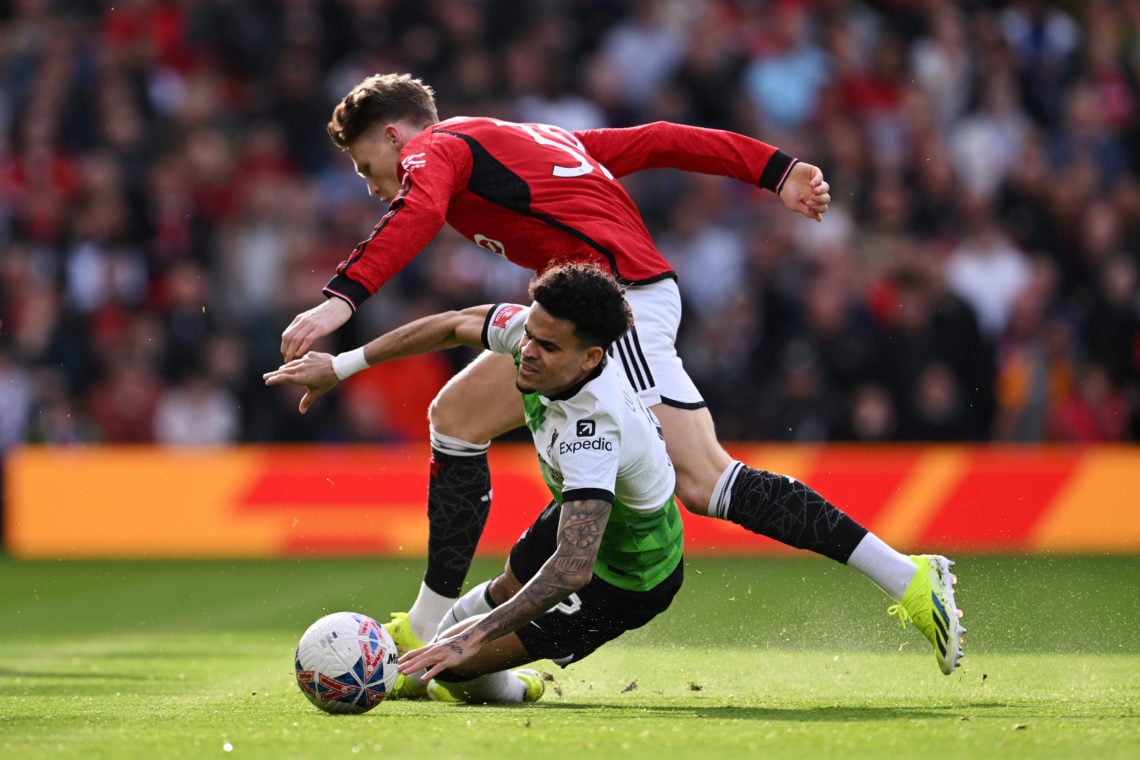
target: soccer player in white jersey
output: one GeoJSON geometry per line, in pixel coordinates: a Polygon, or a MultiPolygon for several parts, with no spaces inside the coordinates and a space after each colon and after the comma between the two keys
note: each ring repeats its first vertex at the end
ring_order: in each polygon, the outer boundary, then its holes
{"type": "Polygon", "coordinates": [[[455,603],[430,644],[401,655],[402,678],[415,677],[428,685],[427,694],[440,701],[487,702],[534,701],[543,695],[543,679],[536,671],[519,667],[542,658],[564,666],[582,659],[599,646],[630,629],[640,627],[668,607],[682,582],[682,525],[674,495],[675,477],[657,418],[642,404],[618,363],[608,358],[607,349],[628,330],[633,317],[617,283],[611,276],[593,265],[571,264],[549,269],[531,283],[532,305],[499,304],[428,316],[376,339],[365,346],[337,357],[311,352],[264,376],[268,385],[291,383],[306,386],[308,403],[356,370],[397,357],[459,345],[481,346],[515,358],[517,391],[522,394],[527,424],[533,436],[542,475],[554,498],[513,547],[503,574],[470,590],[455,603]]]}

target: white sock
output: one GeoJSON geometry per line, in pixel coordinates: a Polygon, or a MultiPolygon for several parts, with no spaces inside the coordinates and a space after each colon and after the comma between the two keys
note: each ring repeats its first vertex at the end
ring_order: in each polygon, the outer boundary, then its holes
{"type": "Polygon", "coordinates": [[[731,491],[738,473],[745,465],[736,459],[720,475],[714,489],[707,513],[711,517],[722,519],[726,519],[731,496],[731,491]]]}
{"type": "Polygon", "coordinates": [[[432,640],[440,622],[457,599],[440,595],[421,582],[419,593],[414,603],[408,612],[408,619],[414,633],[420,641],[426,643],[432,640]]]}
{"type": "Polygon", "coordinates": [[[474,616],[490,612],[493,608],[487,596],[487,591],[492,581],[485,581],[470,590],[460,597],[443,617],[436,630],[434,636],[439,637],[447,630],[461,621],[474,616]]]}
{"type": "Polygon", "coordinates": [[[471,457],[484,453],[489,449],[490,441],[482,443],[474,443],[437,432],[433,427],[429,427],[429,438],[432,449],[451,456],[464,457],[471,457]]]}
{"type": "Polygon", "coordinates": [[[504,670],[487,674],[468,681],[457,683],[442,682],[451,694],[468,703],[519,703],[525,701],[526,685],[510,671],[504,670]]]}
{"type": "Polygon", "coordinates": [[[916,571],[916,567],[909,557],[894,550],[872,533],[868,532],[860,542],[847,560],[847,564],[863,573],[890,596],[897,600],[901,598],[916,571]]]}

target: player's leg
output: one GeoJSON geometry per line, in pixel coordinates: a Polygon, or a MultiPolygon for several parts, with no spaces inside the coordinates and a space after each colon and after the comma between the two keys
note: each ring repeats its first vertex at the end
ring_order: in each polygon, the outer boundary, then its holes
{"type": "MultiPolygon", "coordinates": [[[[462,664],[443,672],[428,684],[427,693],[435,701],[475,703],[505,703],[535,701],[541,698],[544,688],[541,675],[535,671],[519,667],[535,660],[516,633],[510,633],[488,643],[462,664]]],[[[440,638],[456,635],[480,620],[486,613],[464,619],[441,633],[440,638]]]]}
{"type": "MultiPolygon", "coordinates": [[[[542,697],[544,690],[543,678],[538,671],[519,667],[536,659],[526,648],[516,632],[494,641],[461,666],[445,672],[428,684],[427,694],[436,701],[457,701],[471,703],[535,702],[542,697]]],[[[506,570],[495,579],[481,583],[464,594],[444,617],[436,637],[441,638],[460,632],[483,617],[495,607],[513,596],[522,585],[514,576],[508,563],[506,570]]]]}
{"type": "Polygon", "coordinates": [[[849,517],[810,486],[788,476],[753,468],[733,459],[718,442],[712,417],[676,352],[675,341],[682,309],[675,283],[668,281],[629,289],[626,296],[634,315],[635,328],[615,344],[612,354],[622,362],[628,378],[660,420],[677,478],[676,494],[689,511],[734,522],[751,531],[800,549],[811,550],[857,569],[899,602],[934,646],[944,673],[957,647],[939,641],[939,635],[956,643],[957,620],[937,636],[936,625],[919,622],[946,618],[944,609],[954,607],[950,575],[931,564],[931,558],[911,557],[898,552],[849,517]],[[946,600],[941,615],[933,598],[940,594],[946,600]],[[935,586],[930,594],[915,590],[922,585],[935,586]]]}
{"type": "MultiPolygon", "coordinates": [[[[534,660],[515,632],[493,642],[461,666],[446,671],[427,685],[427,693],[433,700],[475,703],[488,703],[537,701],[545,691],[541,674],[534,670],[517,668],[534,660]]],[[[504,571],[495,578],[475,586],[458,599],[441,621],[435,638],[441,638],[458,633],[516,594],[523,585],[513,573],[508,560],[504,571]]],[[[532,543],[531,551],[547,552],[548,546],[532,543]]],[[[553,510],[549,504],[543,514],[553,510]]]]}
{"type": "MultiPolygon", "coordinates": [[[[797,548],[813,551],[859,570],[899,603],[887,610],[903,622],[912,621],[934,647],[936,659],[943,674],[951,674],[962,655],[961,636],[966,631],[960,624],[952,584],[957,580],[948,570],[953,563],[940,556],[908,556],[900,553],[838,509],[812,487],[789,476],[753,468],[734,460],[716,479],[706,513],[734,522],[749,530],[797,548]]],[[[656,410],[675,425],[662,421],[668,449],[686,460],[694,448],[713,446],[711,417],[695,415],[691,410],[656,410]]],[[[705,493],[712,474],[708,469],[697,471],[685,464],[675,466],[686,469],[686,478],[695,478],[685,488],[696,497],[705,493]]],[[[711,455],[696,458],[698,466],[711,459],[711,455]]]]}
{"type": "Polygon", "coordinates": [[[628,379],[659,419],[676,473],[678,498],[689,511],[734,522],[749,530],[798,548],[810,550],[858,568],[896,599],[901,598],[916,569],[908,557],[891,549],[810,487],[790,477],[753,468],[733,459],[718,442],[714,423],[701,394],[685,370],[674,345],[681,318],[681,302],[676,283],[670,280],[627,289],[626,296],[634,316],[634,329],[616,343],[612,352],[622,363],[628,379]]]}
{"type": "Polygon", "coordinates": [[[813,551],[857,569],[899,602],[888,610],[903,622],[912,621],[934,647],[936,661],[944,674],[952,673],[962,655],[961,636],[967,630],[960,625],[953,589],[955,578],[949,571],[952,563],[940,556],[909,556],[901,554],[846,515],[810,486],[788,476],[752,468],[729,457],[716,440],[711,417],[705,409],[681,409],[662,404],[655,407],[677,473],[678,495],[694,512],[727,519],[751,531],[801,549],[813,551]],[[728,463],[718,474],[718,466],[728,463]]]}
{"type": "Polygon", "coordinates": [[[446,384],[431,404],[429,415],[432,453],[428,489],[429,536],[427,565],[419,593],[407,616],[395,615],[392,626],[404,641],[396,640],[403,651],[431,639],[440,621],[458,597],[489,513],[491,500],[490,475],[486,452],[492,439],[524,423],[521,395],[512,391],[516,374],[512,357],[484,352],[446,384]]]}
{"type": "Polygon", "coordinates": [[[889,547],[808,485],[788,476],[750,467],[728,455],[717,441],[712,417],[705,408],[683,409],[664,404],[655,407],[677,475],[677,494],[689,511],[734,522],[749,530],[794,547],[812,551],[857,568],[896,599],[901,598],[915,572],[915,566],[909,558],[889,547]]]}
{"type": "MultiPolygon", "coordinates": [[[[437,638],[462,621],[485,614],[516,594],[522,585],[512,571],[508,560],[505,569],[499,576],[474,586],[456,601],[442,619],[435,634],[437,638]]],[[[545,509],[550,509],[549,504],[545,509]]]]}
{"type": "MultiPolygon", "coordinates": [[[[526,662],[548,658],[563,667],[586,657],[598,647],[627,631],[644,625],[670,605],[683,580],[683,562],[678,562],[672,574],[651,590],[636,592],[618,588],[597,578],[539,617],[509,636],[504,650],[485,656],[482,650],[472,659],[436,678],[428,688],[433,698],[454,701],[535,701],[543,692],[542,676],[535,671],[523,669],[506,670],[526,662]],[[516,642],[522,645],[526,658],[515,647],[516,642]],[[489,668],[497,668],[499,672],[487,673],[489,668]]],[[[462,621],[441,635],[450,635],[510,599],[535,574],[553,553],[557,542],[559,507],[552,501],[512,548],[505,571],[495,579],[473,589],[457,602],[448,618],[462,621]]]]}

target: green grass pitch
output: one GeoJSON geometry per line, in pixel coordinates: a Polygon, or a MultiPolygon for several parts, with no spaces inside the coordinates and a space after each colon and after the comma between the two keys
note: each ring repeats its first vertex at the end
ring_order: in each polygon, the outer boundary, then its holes
{"type": "MultiPolygon", "coordinates": [[[[943,677],[924,638],[885,616],[888,599],[854,571],[815,557],[687,560],[685,587],[668,613],[566,670],[542,663],[556,677],[539,704],[496,708],[388,701],[364,716],[328,716],[309,705],[293,681],[292,657],[297,638],[310,622],[326,612],[352,608],[380,618],[407,605],[419,583],[422,560],[317,560],[178,562],[31,562],[0,558],[0,757],[147,758],[415,757],[436,759],[565,757],[577,752],[583,758],[887,757],[1140,758],[1140,557],[958,557],[959,604],[965,611],[966,657],[958,673],[943,677]]],[[[500,561],[480,561],[469,578],[479,581],[499,570],[500,561]]]]}

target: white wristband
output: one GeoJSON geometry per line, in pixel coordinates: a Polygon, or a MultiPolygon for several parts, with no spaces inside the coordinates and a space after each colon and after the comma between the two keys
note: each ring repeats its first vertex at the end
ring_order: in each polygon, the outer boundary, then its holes
{"type": "Polygon", "coordinates": [[[360,371],[366,369],[370,366],[366,360],[363,346],[352,350],[338,354],[333,357],[332,364],[333,370],[339,380],[343,380],[360,371]]]}

